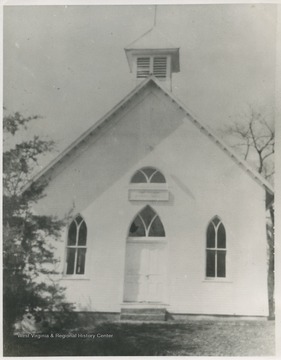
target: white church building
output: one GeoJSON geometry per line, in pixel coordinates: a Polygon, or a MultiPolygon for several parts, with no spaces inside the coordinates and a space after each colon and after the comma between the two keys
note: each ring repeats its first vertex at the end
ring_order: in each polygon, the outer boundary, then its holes
{"type": "Polygon", "coordinates": [[[189,111],[172,93],[172,74],[180,71],[180,51],[166,40],[155,27],[125,49],[130,71],[135,80],[136,86],[127,96],[73,143],[36,177],[33,181],[50,180],[45,190],[46,196],[40,200],[37,210],[45,214],[54,214],[62,218],[71,210],[73,216],[65,228],[57,252],[61,259],[60,282],[66,289],[67,299],[75,303],[77,311],[89,314],[111,314],[117,318],[130,318],[136,309],[139,315],[147,315],[151,309],[159,309],[171,318],[196,315],[206,315],[268,317],[267,277],[266,198],[274,193],[271,185],[198,120],[189,111]]]}

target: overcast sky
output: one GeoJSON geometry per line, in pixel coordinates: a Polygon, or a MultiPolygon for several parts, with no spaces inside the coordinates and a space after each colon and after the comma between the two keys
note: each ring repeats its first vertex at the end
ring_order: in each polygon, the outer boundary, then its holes
{"type": "MultiPolygon", "coordinates": [[[[88,128],[132,89],[133,84],[124,50],[126,46],[152,27],[154,18],[155,6],[134,6],[121,5],[117,6],[4,6],[4,105],[9,112],[20,111],[25,115],[40,114],[44,119],[32,124],[32,131],[49,136],[57,142],[59,150],[63,149],[88,128]]],[[[173,75],[173,92],[199,119],[210,127],[216,129],[230,122],[233,117],[245,110],[248,104],[261,108],[273,109],[275,98],[276,5],[256,4],[252,5],[181,5],[157,6],[157,27],[171,42],[180,47],[180,72],[173,75]]]]}

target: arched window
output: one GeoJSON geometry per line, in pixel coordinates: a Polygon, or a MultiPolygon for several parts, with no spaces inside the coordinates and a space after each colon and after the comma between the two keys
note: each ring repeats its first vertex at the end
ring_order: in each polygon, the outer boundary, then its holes
{"type": "Polygon", "coordinates": [[[166,180],[164,176],[161,172],[154,168],[150,167],[146,167],[141,169],[140,169],[135,173],[131,179],[131,183],[166,183],[166,180]]]}
{"type": "Polygon", "coordinates": [[[87,238],[87,227],[85,221],[79,214],[71,223],[68,230],[67,248],[66,267],[66,274],[71,275],[75,274],[80,275],[85,273],[86,248],[87,238]]]}
{"type": "Polygon", "coordinates": [[[221,278],[226,276],[226,233],[225,228],[219,217],[215,216],[210,222],[207,229],[206,238],[206,277],[216,277],[221,278]]]}
{"type": "Polygon", "coordinates": [[[165,237],[165,231],[162,223],[159,217],[155,212],[150,206],[146,206],[135,218],[132,223],[130,227],[129,233],[129,237],[165,237]]]}

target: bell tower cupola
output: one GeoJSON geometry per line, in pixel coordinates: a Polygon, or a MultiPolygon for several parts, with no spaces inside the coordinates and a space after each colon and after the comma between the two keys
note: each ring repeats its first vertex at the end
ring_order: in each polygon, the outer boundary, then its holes
{"type": "Polygon", "coordinates": [[[172,74],[180,71],[179,58],[179,47],[176,47],[167,40],[165,36],[160,33],[155,27],[154,27],[126,47],[125,51],[131,72],[136,82],[137,83],[151,75],[155,76],[157,79],[165,84],[170,91],[172,90],[172,74]]]}

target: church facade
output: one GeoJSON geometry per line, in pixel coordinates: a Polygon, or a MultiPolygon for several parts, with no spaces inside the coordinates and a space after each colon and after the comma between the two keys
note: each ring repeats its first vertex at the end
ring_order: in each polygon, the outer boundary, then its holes
{"type": "Polygon", "coordinates": [[[268,316],[267,284],[266,195],[274,193],[271,186],[190,113],[182,103],[176,99],[171,91],[173,73],[179,71],[179,49],[170,44],[154,28],[125,49],[131,71],[136,81],[136,86],[127,96],[58,157],[42,172],[34,180],[50,179],[44,196],[38,204],[37,211],[63,217],[71,210],[72,216],[62,235],[57,251],[61,259],[60,282],[66,289],[67,298],[76,304],[77,311],[93,313],[109,313],[120,314],[124,308],[140,309],[160,308],[172,315],[268,316]]]}

